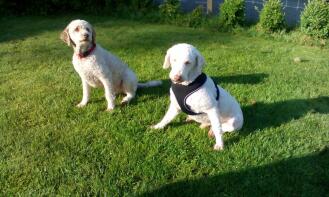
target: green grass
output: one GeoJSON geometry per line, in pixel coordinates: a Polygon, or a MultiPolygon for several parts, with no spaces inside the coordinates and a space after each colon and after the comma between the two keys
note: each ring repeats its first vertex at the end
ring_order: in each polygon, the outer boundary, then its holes
{"type": "Polygon", "coordinates": [[[59,33],[73,17],[10,17],[1,19],[0,40],[0,195],[6,196],[19,195],[71,195],[76,194],[118,196],[324,196],[329,194],[329,49],[306,46],[255,36],[242,32],[233,34],[212,32],[205,30],[111,19],[104,17],[84,17],[94,25],[97,33],[97,42],[129,64],[141,80],[164,79],[164,86],[140,90],[132,103],[125,107],[117,106],[113,113],[106,112],[106,102],[101,89],[93,89],[90,103],[83,110],[75,107],[82,95],[80,80],[71,63],[72,50],[59,40],[59,33]],[[185,115],[181,115],[162,132],[150,130],[149,126],[159,121],[163,116],[169,104],[169,90],[168,71],[161,69],[166,50],[172,45],[180,42],[191,43],[199,49],[206,59],[205,72],[236,97],[242,106],[246,123],[240,132],[224,135],[225,150],[217,153],[212,150],[214,139],[208,139],[206,130],[201,130],[196,123],[184,124],[185,115]],[[295,56],[303,59],[302,63],[294,63],[295,56]]]}

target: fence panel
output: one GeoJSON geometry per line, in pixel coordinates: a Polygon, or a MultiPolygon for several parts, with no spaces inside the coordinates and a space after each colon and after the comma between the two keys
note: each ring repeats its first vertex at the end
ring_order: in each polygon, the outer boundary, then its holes
{"type": "MultiPolygon", "coordinates": [[[[300,15],[305,6],[307,2],[307,0],[281,0],[283,4],[285,14],[285,18],[288,25],[290,26],[294,26],[298,24],[300,20],[300,15]]],[[[245,0],[246,14],[246,20],[249,22],[254,23],[258,21],[259,17],[259,12],[262,8],[263,6],[264,0],[245,0]]],[[[196,6],[201,5],[206,13],[207,9],[207,0],[181,0],[182,10],[185,12],[189,12],[193,10],[196,6]]],[[[212,11],[215,15],[219,13],[219,8],[220,4],[222,4],[224,0],[212,0],[212,11]]],[[[155,0],[155,2],[159,4],[163,2],[163,0],[155,0]]]]}

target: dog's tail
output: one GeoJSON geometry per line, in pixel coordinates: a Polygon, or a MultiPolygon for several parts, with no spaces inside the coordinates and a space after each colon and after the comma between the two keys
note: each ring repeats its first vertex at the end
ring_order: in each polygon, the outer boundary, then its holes
{"type": "Polygon", "coordinates": [[[145,83],[138,83],[138,86],[136,87],[141,88],[154,87],[159,86],[163,83],[162,82],[161,80],[151,80],[153,81],[149,81],[145,83]]]}

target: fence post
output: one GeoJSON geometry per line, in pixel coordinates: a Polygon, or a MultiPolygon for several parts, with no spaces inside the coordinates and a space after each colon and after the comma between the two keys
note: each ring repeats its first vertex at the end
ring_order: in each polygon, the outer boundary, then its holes
{"type": "Polygon", "coordinates": [[[207,14],[212,14],[213,8],[213,0],[207,0],[207,14]]]}

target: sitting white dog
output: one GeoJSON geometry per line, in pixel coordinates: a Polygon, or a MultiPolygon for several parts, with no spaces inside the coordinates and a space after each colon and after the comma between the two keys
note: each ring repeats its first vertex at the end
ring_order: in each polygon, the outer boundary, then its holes
{"type": "Polygon", "coordinates": [[[76,107],[82,107],[86,105],[89,99],[90,87],[103,87],[105,90],[105,95],[107,102],[107,111],[113,110],[115,105],[114,102],[116,93],[124,93],[126,94],[121,103],[128,103],[136,94],[137,87],[151,87],[161,85],[161,81],[150,81],[146,83],[138,83],[137,78],[133,71],[128,68],[127,64],[123,63],[120,59],[107,51],[95,42],[95,32],[92,26],[87,21],[81,20],[72,20],[61,34],[60,38],[66,43],[74,49],[73,59],[72,61],[75,69],[78,73],[82,81],[83,93],[82,101],[76,107]]]}
{"type": "Polygon", "coordinates": [[[222,150],[224,147],[222,136],[223,132],[229,132],[240,129],[243,124],[243,115],[239,103],[229,93],[219,86],[216,85],[213,80],[205,75],[202,71],[205,61],[198,50],[190,44],[178,44],[168,49],[164,62],[163,67],[165,70],[171,66],[171,71],[169,76],[172,82],[172,85],[170,91],[170,100],[171,102],[168,110],[162,120],[157,124],[151,127],[155,129],[162,129],[169,123],[182,111],[188,114],[187,120],[192,120],[201,123],[201,129],[211,125],[209,132],[209,136],[215,136],[216,142],[214,146],[214,150],[222,150]]]}

